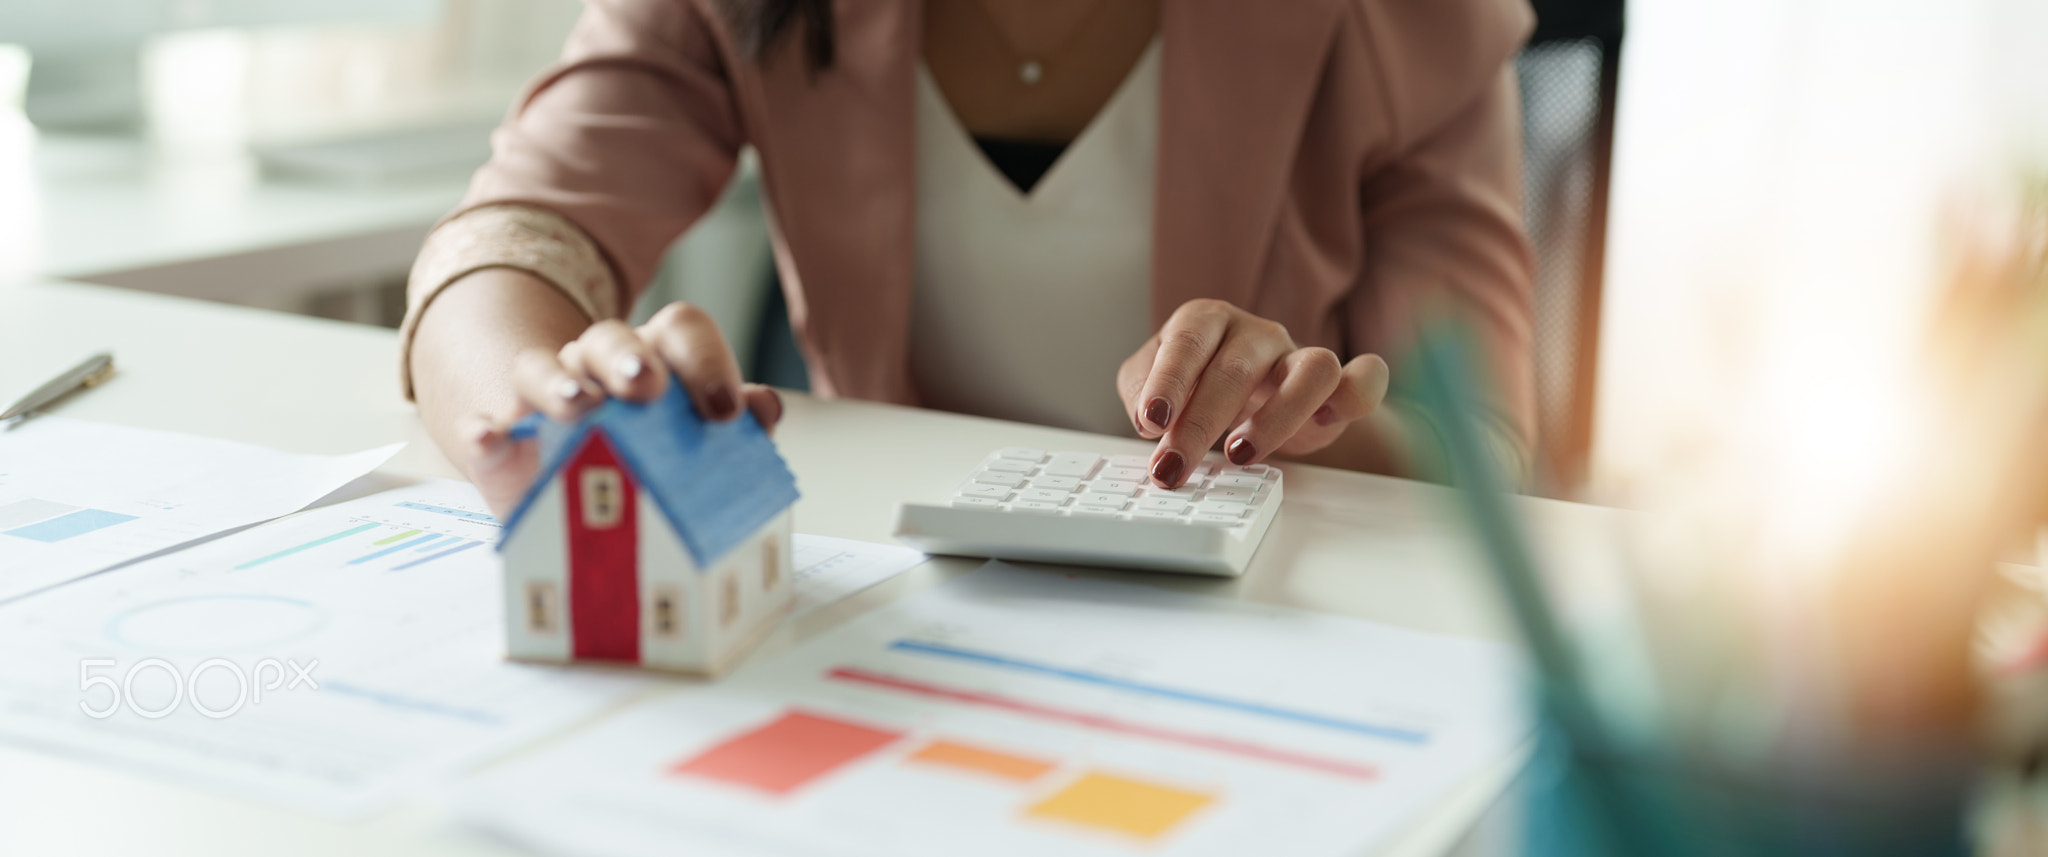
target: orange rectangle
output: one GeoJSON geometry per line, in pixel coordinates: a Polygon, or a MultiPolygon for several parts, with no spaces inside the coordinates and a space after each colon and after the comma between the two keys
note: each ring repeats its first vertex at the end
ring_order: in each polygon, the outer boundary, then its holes
{"type": "Polygon", "coordinates": [[[726,740],[671,767],[671,773],[743,786],[775,795],[786,795],[901,738],[901,732],[858,724],[827,715],[791,710],[769,723],[726,740]]]}
{"type": "Polygon", "coordinates": [[[1055,768],[1053,763],[945,740],[935,740],[908,757],[909,761],[970,771],[1019,782],[1030,782],[1055,768]]]}
{"type": "Polygon", "coordinates": [[[1163,835],[1215,800],[1212,796],[1182,789],[1103,773],[1090,773],[1027,810],[1028,817],[1048,819],[1114,832],[1149,840],[1163,835]]]}

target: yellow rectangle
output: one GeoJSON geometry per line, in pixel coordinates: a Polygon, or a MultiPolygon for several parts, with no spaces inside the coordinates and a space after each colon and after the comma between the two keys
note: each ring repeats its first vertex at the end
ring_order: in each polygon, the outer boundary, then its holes
{"type": "Polygon", "coordinates": [[[1212,796],[1185,790],[1102,773],[1090,773],[1027,810],[1029,817],[1052,819],[1130,835],[1143,839],[1154,839],[1168,832],[1198,810],[1214,801],[1212,796]]]}
{"type": "Polygon", "coordinates": [[[944,740],[935,740],[908,757],[910,761],[971,771],[1020,782],[1035,780],[1056,767],[1052,763],[944,740]]]}

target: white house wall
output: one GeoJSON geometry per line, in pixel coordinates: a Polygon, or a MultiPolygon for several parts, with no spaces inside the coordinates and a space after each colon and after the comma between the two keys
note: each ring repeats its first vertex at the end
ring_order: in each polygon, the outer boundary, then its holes
{"type": "Polygon", "coordinates": [[[693,671],[703,669],[706,652],[704,637],[707,615],[694,562],[664,514],[645,490],[637,493],[637,528],[641,614],[641,656],[644,664],[659,668],[693,671]],[[661,586],[671,587],[682,596],[678,610],[683,625],[679,637],[665,638],[656,633],[655,592],[661,586]]]}
{"type": "Polygon", "coordinates": [[[564,490],[560,479],[552,479],[522,518],[516,531],[509,534],[501,554],[504,570],[508,657],[535,660],[568,660],[572,650],[573,631],[568,600],[569,587],[567,576],[569,557],[566,530],[564,490]],[[553,587],[553,632],[535,634],[530,624],[527,606],[530,583],[553,587]]]}

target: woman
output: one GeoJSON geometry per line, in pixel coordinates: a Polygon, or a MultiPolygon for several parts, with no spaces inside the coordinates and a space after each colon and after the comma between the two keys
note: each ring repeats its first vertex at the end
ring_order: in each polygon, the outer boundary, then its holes
{"type": "Polygon", "coordinates": [[[1533,421],[1528,250],[1520,229],[1518,109],[1509,59],[1532,22],[1518,0],[590,0],[559,65],[542,76],[501,128],[465,202],[431,234],[413,273],[404,335],[406,384],[436,440],[497,506],[510,505],[533,473],[532,450],[505,437],[509,421],[531,408],[568,420],[608,397],[655,397],[673,371],[710,419],[731,419],[745,406],[772,427],[782,407],[771,389],[743,384],[718,329],[697,309],[674,304],[637,329],[620,322],[672,241],[714,202],[744,145],[758,150],[787,303],[816,391],[1157,438],[1152,478],[1173,488],[1214,444],[1243,464],[1280,456],[1384,472],[1410,472],[1429,457],[1429,430],[1397,402],[1382,409],[1389,369],[1377,354],[1400,355],[1426,315],[1455,315],[1478,334],[1498,389],[1496,443],[1508,457],[1529,448],[1533,421]]]}

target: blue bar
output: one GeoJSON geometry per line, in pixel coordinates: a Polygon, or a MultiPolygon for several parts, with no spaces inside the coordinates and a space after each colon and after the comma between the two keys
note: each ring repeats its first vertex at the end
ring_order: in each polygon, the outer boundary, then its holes
{"type": "Polygon", "coordinates": [[[491,726],[502,725],[502,719],[483,711],[457,708],[429,700],[401,696],[344,683],[331,681],[320,686],[321,691],[334,692],[364,699],[379,704],[391,707],[445,716],[491,726]]]}
{"type": "Polygon", "coordinates": [[[135,519],[137,517],[93,509],[84,509],[56,518],[6,531],[8,535],[50,543],[56,542],[135,519]]]}
{"type": "Polygon", "coordinates": [[[347,562],[348,565],[363,564],[381,557],[440,538],[439,534],[429,534],[425,536],[397,544],[347,562]]]}
{"type": "Polygon", "coordinates": [[[417,550],[422,552],[441,546],[434,544],[427,544],[445,537],[441,534],[433,534],[428,537],[412,543],[414,545],[422,545],[417,550]]]}
{"type": "Polygon", "coordinates": [[[462,545],[435,553],[398,566],[390,570],[395,571],[404,570],[456,553],[478,546],[483,543],[476,541],[467,541],[462,545]]]}
{"type": "Polygon", "coordinates": [[[375,523],[367,523],[351,529],[296,546],[234,566],[236,570],[243,570],[302,551],[374,529],[382,525],[375,523]]]}
{"type": "Polygon", "coordinates": [[[495,526],[500,525],[499,519],[487,514],[455,509],[408,501],[395,504],[399,508],[411,509],[456,517],[488,524],[495,526]]]}
{"type": "Polygon", "coordinates": [[[1101,674],[1041,664],[915,640],[899,640],[890,644],[891,649],[965,661],[1037,675],[1064,679],[1177,701],[1204,705],[1411,744],[1424,744],[1428,742],[1427,732],[1335,718],[1222,697],[1140,683],[1101,674]]]}

